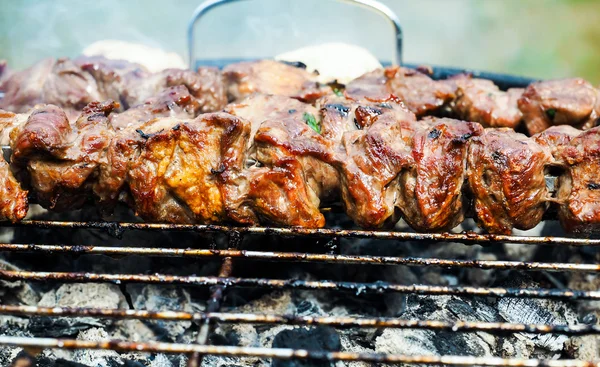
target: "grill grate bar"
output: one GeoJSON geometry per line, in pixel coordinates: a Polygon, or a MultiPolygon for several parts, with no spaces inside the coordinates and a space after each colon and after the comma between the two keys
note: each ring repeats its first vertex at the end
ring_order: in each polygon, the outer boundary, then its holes
{"type": "Polygon", "coordinates": [[[437,356],[417,356],[371,353],[333,352],[329,352],[287,349],[221,346],[189,344],[150,342],[136,342],[112,340],[102,341],[87,341],[68,339],[38,338],[12,337],[0,336],[0,345],[20,347],[44,348],[86,349],[114,350],[118,352],[182,353],[194,353],[227,356],[271,358],[288,360],[293,359],[335,361],[361,361],[375,363],[390,363],[395,364],[406,363],[440,365],[475,366],[545,367],[600,367],[600,362],[573,360],[506,359],[495,357],[437,356]]]}
{"type": "Polygon", "coordinates": [[[254,260],[305,262],[317,262],[347,264],[431,266],[450,268],[468,268],[510,270],[552,271],[589,272],[600,272],[600,264],[554,263],[507,261],[485,260],[459,260],[431,258],[377,256],[343,255],[290,252],[272,252],[241,250],[187,249],[171,248],[148,248],[126,247],[51,245],[21,244],[0,244],[0,251],[52,253],[54,252],[84,254],[125,255],[157,256],[174,257],[207,258],[215,257],[224,258],[236,258],[254,260]]]}
{"type": "MultiPolygon", "coordinates": [[[[221,285],[218,285],[211,288],[210,296],[206,304],[206,308],[207,312],[216,312],[220,310],[222,300],[224,296],[225,287],[221,285]]],[[[212,325],[212,319],[208,318],[201,319],[200,328],[198,333],[196,342],[200,345],[208,345],[209,337],[212,325]]],[[[231,258],[224,258],[220,267],[218,277],[227,277],[231,275],[233,270],[233,264],[231,258]]],[[[201,365],[204,355],[196,352],[191,354],[187,365],[189,367],[197,367],[201,365]]]]}
{"type": "Polygon", "coordinates": [[[243,313],[207,312],[192,313],[177,311],[156,311],[121,309],[77,308],[73,308],[0,305],[0,314],[24,316],[71,317],[84,317],[174,321],[190,321],[230,323],[294,325],[305,326],[323,325],[340,328],[384,328],[425,329],[437,331],[471,332],[514,333],[550,334],[561,334],[573,336],[600,334],[600,325],[588,325],[584,324],[572,325],[523,324],[492,322],[475,322],[461,321],[455,322],[420,320],[409,320],[393,318],[365,318],[330,316],[322,317],[283,315],[249,314],[243,313]]]}
{"type": "Polygon", "coordinates": [[[466,233],[414,233],[406,232],[330,229],[288,228],[254,227],[236,227],[221,225],[182,224],[167,224],[120,222],[95,222],[27,220],[17,223],[0,223],[0,226],[52,229],[101,229],[118,236],[124,231],[129,230],[191,231],[202,232],[214,232],[246,234],[287,236],[294,237],[300,236],[326,238],[360,238],[383,239],[405,241],[456,242],[465,244],[494,243],[500,242],[539,245],[590,246],[600,246],[600,239],[557,237],[522,236],[466,233]]]}
{"type": "Polygon", "coordinates": [[[403,285],[384,282],[365,283],[328,281],[308,281],[291,279],[243,278],[227,277],[227,278],[204,276],[180,276],[160,274],[147,275],[139,274],[112,274],[57,272],[40,272],[0,270],[0,279],[11,281],[23,280],[36,281],[94,282],[131,283],[170,284],[197,286],[253,287],[271,289],[292,289],[315,290],[348,291],[353,292],[357,295],[372,293],[380,294],[387,293],[397,293],[427,295],[491,296],[496,297],[538,298],[570,300],[600,300],[600,291],[590,291],[532,288],[507,288],[493,287],[489,288],[462,286],[403,285]]]}

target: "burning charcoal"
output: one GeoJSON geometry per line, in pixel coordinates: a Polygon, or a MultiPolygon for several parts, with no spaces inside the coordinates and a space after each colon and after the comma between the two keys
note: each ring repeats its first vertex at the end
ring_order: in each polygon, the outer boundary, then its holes
{"type": "MultiPolygon", "coordinates": [[[[23,281],[10,281],[0,280],[0,304],[16,304],[35,305],[39,300],[39,295],[29,284],[23,281]]],[[[0,259],[0,270],[6,270],[17,271],[22,270],[7,262],[0,259]]]]}
{"type": "MultiPolygon", "coordinates": [[[[375,348],[377,352],[413,355],[453,355],[490,356],[494,355],[494,349],[496,342],[496,337],[486,333],[475,333],[435,332],[428,330],[404,329],[385,329],[381,335],[375,339],[375,348]]],[[[483,321],[492,322],[501,320],[498,314],[490,305],[478,300],[444,296],[412,296],[407,297],[406,311],[398,316],[403,319],[412,319],[450,321],[483,321]]]]}
{"type": "Polygon", "coordinates": [[[87,365],[67,360],[61,358],[54,360],[47,357],[40,357],[42,358],[38,358],[36,367],[89,367],[91,366],[87,365]]]}
{"type": "MultiPolygon", "coordinates": [[[[72,284],[65,284],[58,288],[44,294],[38,305],[41,307],[80,307],[113,309],[120,308],[127,308],[127,304],[124,296],[116,285],[99,283],[76,283],[72,284]]],[[[102,327],[113,322],[107,319],[91,318],[53,317],[40,316],[32,318],[29,325],[29,329],[34,335],[55,337],[72,336],[91,327],[102,327]]]]}
{"type": "MultiPolygon", "coordinates": [[[[73,353],[73,360],[81,364],[97,367],[110,367],[123,366],[123,362],[117,352],[112,350],[90,350],[83,349],[77,350],[73,353]]],[[[110,339],[109,334],[103,329],[97,328],[93,328],[81,332],[77,337],[77,340],[92,341],[101,341],[110,339]]]]}
{"type": "MultiPolygon", "coordinates": [[[[575,312],[566,303],[559,301],[543,299],[526,299],[504,298],[499,300],[497,306],[500,313],[506,321],[514,323],[536,324],[557,325],[572,325],[577,323],[577,318],[575,312]]],[[[541,348],[551,352],[561,352],[568,337],[564,335],[552,334],[534,335],[536,334],[527,334],[527,337],[531,339],[537,348],[541,348]]]]}
{"type": "MultiPolygon", "coordinates": [[[[282,348],[305,349],[311,351],[341,351],[341,345],[340,338],[336,330],[332,328],[319,326],[312,328],[298,328],[280,331],[275,337],[273,341],[273,348],[282,348]]],[[[301,360],[273,360],[272,367],[291,367],[312,366],[316,367],[323,366],[331,366],[331,362],[323,361],[322,362],[301,360]]]]}
{"type": "Polygon", "coordinates": [[[152,357],[151,361],[148,367],[173,367],[173,365],[166,355],[162,354],[158,354],[152,357]]]}
{"type": "MultiPolygon", "coordinates": [[[[128,285],[127,290],[131,296],[134,308],[140,310],[150,310],[157,311],[164,310],[194,312],[201,310],[202,307],[192,302],[189,292],[183,288],[177,287],[170,287],[150,285],[128,285]]],[[[191,321],[182,321],[178,322],[158,320],[142,321],[154,334],[154,338],[165,341],[186,341],[182,338],[192,324],[191,321]]]]}

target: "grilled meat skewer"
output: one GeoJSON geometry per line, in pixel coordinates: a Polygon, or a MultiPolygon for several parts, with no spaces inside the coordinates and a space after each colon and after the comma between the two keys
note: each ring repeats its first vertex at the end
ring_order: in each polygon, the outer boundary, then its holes
{"type": "Polygon", "coordinates": [[[464,217],[466,198],[462,181],[468,176],[472,195],[490,211],[476,210],[479,222],[491,232],[508,233],[512,227],[529,228],[537,223],[550,198],[544,182],[544,166],[555,163],[548,148],[510,130],[482,129],[478,124],[448,119],[417,120],[397,99],[384,102],[359,102],[338,97],[328,97],[319,102],[320,109],[283,96],[252,95],[245,103],[230,105],[227,113],[202,115],[190,121],[197,106],[185,87],[169,89],[146,103],[122,113],[110,113],[118,108],[114,103],[90,104],[75,124],[70,125],[64,113],[55,107],[43,106],[34,111],[25,122],[13,129],[13,167],[24,182],[29,182],[43,204],[56,210],[80,206],[85,198],[95,196],[100,207],[109,208],[118,200],[128,202],[143,219],[155,221],[208,223],[231,221],[252,225],[261,222],[312,227],[325,225],[319,210],[320,204],[341,198],[349,215],[361,226],[377,227],[396,221],[398,211],[418,230],[449,230],[464,217]],[[316,118],[312,127],[306,116],[316,118]],[[340,137],[339,142],[325,136],[340,137]]]}

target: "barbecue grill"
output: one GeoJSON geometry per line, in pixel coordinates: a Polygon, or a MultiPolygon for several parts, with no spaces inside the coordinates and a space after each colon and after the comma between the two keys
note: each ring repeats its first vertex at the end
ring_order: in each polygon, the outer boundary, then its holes
{"type": "MultiPolygon", "coordinates": [[[[26,220],[16,224],[2,223],[3,227],[19,228],[29,231],[104,231],[116,239],[131,231],[182,233],[190,235],[224,235],[229,239],[224,248],[141,247],[124,245],[72,243],[68,244],[0,243],[0,251],[5,253],[60,254],[64,256],[97,255],[209,260],[218,260],[220,265],[214,274],[203,276],[190,275],[109,273],[0,270],[0,279],[7,281],[109,283],[120,285],[130,283],[203,287],[210,289],[204,312],[156,311],[129,309],[78,308],[0,305],[0,314],[32,317],[103,318],[174,321],[194,321],[198,330],[195,344],[171,343],[148,340],[138,342],[123,340],[93,341],[55,338],[0,336],[0,345],[22,347],[29,351],[48,348],[65,349],[98,349],[122,352],[179,353],[189,355],[188,366],[199,366],[204,356],[243,356],[283,360],[360,361],[374,363],[479,366],[528,366],[577,367],[600,366],[599,361],[569,360],[548,360],[463,356],[457,355],[431,356],[319,351],[299,349],[225,346],[210,344],[210,333],[221,323],[310,326],[328,326],[336,328],[403,328],[462,333],[483,332],[502,335],[515,333],[558,334],[569,336],[600,335],[600,326],[593,324],[564,325],[461,321],[453,322],[386,318],[335,316],[325,317],[221,312],[221,305],[231,289],[248,288],[275,290],[323,290],[346,294],[350,298],[392,293],[476,297],[552,299],[571,302],[600,301],[600,291],[553,288],[487,287],[462,286],[404,285],[382,281],[362,282],[324,280],[278,279],[276,273],[267,278],[234,277],[237,268],[264,262],[277,262],[337,265],[341,267],[388,266],[398,265],[455,269],[521,270],[530,272],[599,273],[600,265],[584,263],[481,260],[452,260],[440,258],[385,256],[339,253],[331,244],[344,240],[373,239],[400,246],[407,242],[425,244],[459,243],[469,245],[500,246],[504,244],[541,245],[551,248],[600,246],[600,239],[479,234],[473,232],[453,233],[419,233],[395,231],[373,231],[331,228],[319,229],[255,227],[236,227],[217,225],[163,224],[123,222],[26,220]],[[240,249],[240,243],[244,237],[252,237],[257,246],[266,238],[314,239],[319,244],[307,253],[284,247],[276,251],[267,251],[259,246],[255,249],[240,249]]],[[[190,65],[206,64],[206,60],[195,60],[193,52],[193,30],[197,20],[212,8],[228,1],[207,1],[197,9],[189,28],[190,65]]],[[[490,79],[503,88],[522,86],[531,83],[531,79],[491,73],[473,72],[479,76],[490,79]]],[[[373,1],[362,0],[354,2],[371,7],[388,16],[397,37],[397,61],[401,61],[401,33],[397,18],[386,8],[373,1]]],[[[464,71],[450,68],[434,67],[434,78],[441,78],[464,71]]],[[[229,60],[211,61],[221,66],[229,60]]]]}

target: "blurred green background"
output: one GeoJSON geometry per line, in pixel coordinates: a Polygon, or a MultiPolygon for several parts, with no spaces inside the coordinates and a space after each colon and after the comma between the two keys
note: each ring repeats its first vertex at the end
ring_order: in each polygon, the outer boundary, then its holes
{"type": "MultiPolygon", "coordinates": [[[[581,76],[597,85],[600,81],[600,1],[569,0],[383,0],[399,17],[403,27],[405,43],[404,61],[480,69],[543,78],[581,76]]],[[[12,67],[20,69],[46,56],[75,56],[88,44],[101,39],[116,39],[137,42],[186,55],[186,31],[188,21],[200,0],[167,1],[161,0],[98,1],[84,0],[2,0],[0,8],[0,59],[7,59],[12,67]]],[[[393,43],[389,28],[382,19],[354,8],[324,0],[251,0],[211,14],[198,28],[198,56],[206,58],[231,57],[264,57],[305,45],[334,40],[351,41],[368,48],[381,58],[389,58],[393,43]]]]}

